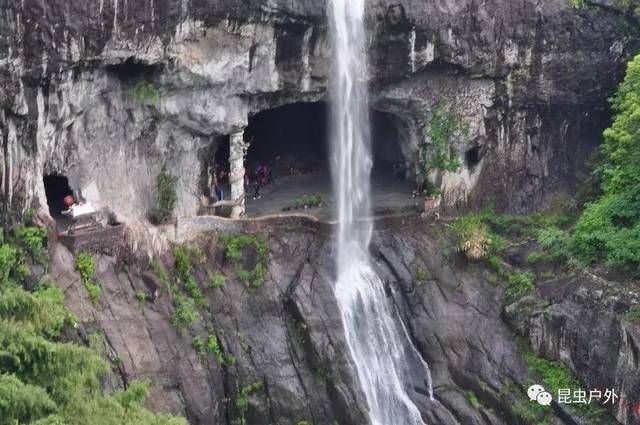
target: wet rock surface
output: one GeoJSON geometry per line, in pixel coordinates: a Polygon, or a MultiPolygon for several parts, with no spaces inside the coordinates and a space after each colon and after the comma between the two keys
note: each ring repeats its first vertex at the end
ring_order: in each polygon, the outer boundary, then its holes
{"type": "MultiPolygon", "coordinates": [[[[324,233],[300,225],[273,229],[259,236],[268,242],[268,276],[262,287],[252,290],[238,280],[238,268],[225,260],[223,245],[213,237],[194,244],[194,276],[207,298],[207,307],[198,308],[199,320],[180,332],[171,321],[175,308],[164,283],[143,262],[99,256],[96,278],[104,290],[99,307],[93,307],[73,267],[73,259],[63,246],[56,246],[51,274],[65,289],[68,303],[82,321],[82,328],[89,326],[101,331],[117,356],[117,372],[125,383],[135,378],[152,381],[151,408],[185,414],[193,424],[232,424],[242,416],[236,404],[243,387],[260,382],[262,388],[248,395],[247,424],[296,424],[303,420],[315,424],[366,424],[364,395],[358,389],[333,291],[333,264],[329,239],[324,233]],[[192,345],[194,336],[217,335],[225,360],[219,365],[211,353],[200,359],[192,345]],[[140,303],[136,294],[151,287],[160,289],[156,301],[140,303]],[[213,274],[223,274],[227,281],[220,289],[206,288],[213,274]]],[[[488,273],[478,265],[468,264],[453,251],[444,226],[403,219],[375,232],[372,248],[376,269],[384,281],[389,302],[402,320],[413,346],[430,366],[433,382],[434,402],[427,395],[428,376],[415,376],[405,384],[429,424],[520,424],[511,412],[510,391],[522,391],[531,378],[516,342],[516,334],[529,338],[535,351],[546,358],[563,360],[587,385],[619,388],[630,405],[615,412],[621,424],[638,423],[632,411],[637,385],[637,325],[620,320],[620,303],[586,297],[572,282],[543,284],[541,294],[553,293],[547,301],[536,300],[531,308],[508,306],[503,320],[502,289],[487,282],[488,273]]],[[[168,254],[161,258],[170,280],[174,278],[172,260],[168,254]]],[[[569,416],[554,418],[551,423],[585,423],[569,416]]]]}

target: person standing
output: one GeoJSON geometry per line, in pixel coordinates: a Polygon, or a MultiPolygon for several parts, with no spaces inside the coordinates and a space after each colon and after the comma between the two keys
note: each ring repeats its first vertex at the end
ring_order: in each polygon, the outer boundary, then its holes
{"type": "Polygon", "coordinates": [[[254,193],[253,200],[256,200],[261,198],[261,194],[260,189],[261,189],[259,179],[255,179],[254,184],[254,193]]]}

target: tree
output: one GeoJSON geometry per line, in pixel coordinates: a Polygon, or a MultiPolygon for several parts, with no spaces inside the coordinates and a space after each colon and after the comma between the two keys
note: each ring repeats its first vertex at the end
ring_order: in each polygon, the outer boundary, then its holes
{"type": "Polygon", "coordinates": [[[595,170],[600,179],[603,193],[600,198],[588,204],[578,222],[572,240],[574,250],[589,261],[603,260],[610,266],[639,270],[640,262],[640,55],[628,64],[626,76],[611,101],[612,107],[615,114],[612,125],[604,133],[604,142],[601,148],[604,158],[603,163],[595,170]]]}

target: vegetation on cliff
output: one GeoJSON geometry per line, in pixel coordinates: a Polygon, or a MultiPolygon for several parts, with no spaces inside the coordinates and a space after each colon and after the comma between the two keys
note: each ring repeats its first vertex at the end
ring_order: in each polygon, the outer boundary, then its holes
{"type": "MultiPolygon", "coordinates": [[[[45,231],[32,227],[21,227],[19,231],[12,232],[7,240],[0,240],[0,425],[28,424],[37,425],[124,425],[185,425],[185,420],[168,416],[156,416],[142,406],[149,392],[143,383],[133,382],[125,389],[107,395],[103,390],[103,380],[111,371],[110,365],[93,349],[78,344],[73,337],[77,319],[65,306],[63,292],[45,279],[41,279],[32,292],[24,289],[31,266],[47,259],[42,257],[45,247],[45,231]]],[[[89,261],[86,256],[77,263],[85,279],[92,279],[89,261]]]]}
{"type": "Polygon", "coordinates": [[[570,245],[577,254],[589,261],[604,261],[607,265],[637,272],[640,265],[640,56],[636,56],[628,65],[626,77],[612,101],[612,105],[615,115],[612,126],[605,131],[604,136],[605,140],[601,148],[604,159],[595,172],[603,192],[600,197],[587,205],[576,225],[570,245]]]}

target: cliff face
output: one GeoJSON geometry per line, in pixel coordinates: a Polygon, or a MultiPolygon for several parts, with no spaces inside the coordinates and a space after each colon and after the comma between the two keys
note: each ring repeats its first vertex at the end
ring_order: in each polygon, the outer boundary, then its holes
{"type": "MultiPolygon", "coordinates": [[[[265,280],[259,286],[242,277],[243,271],[252,273],[257,260],[254,249],[241,249],[239,263],[230,259],[228,243],[212,234],[188,245],[192,266],[188,272],[204,297],[188,308],[196,320],[189,325],[179,316],[185,297],[199,298],[181,278],[170,252],[159,258],[160,266],[137,260],[134,255],[98,256],[95,279],[103,289],[99,304],[93,305],[74,267],[74,259],[64,246],[58,244],[52,251],[51,277],[64,289],[68,306],[78,315],[80,335],[91,342],[93,332],[104,336],[105,353],[112,359],[115,375],[111,385],[122,385],[134,379],[148,380],[151,385],[150,407],[157,411],[185,415],[192,424],[235,424],[243,418],[250,424],[366,424],[366,403],[357,383],[333,290],[332,240],[325,227],[312,223],[273,222],[255,237],[267,247],[265,280]],[[140,295],[155,293],[157,297],[142,302],[140,295]],[[224,284],[211,285],[217,276],[224,276],[224,284]],[[207,347],[213,335],[216,339],[215,350],[207,347]],[[206,344],[203,349],[195,341],[199,338],[206,344]]],[[[444,425],[508,425],[533,423],[594,425],[618,423],[632,425],[638,423],[638,323],[625,319],[624,312],[638,295],[625,286],[586,274],[559,278],[539,284],[536,293],[504,306],[503,285],[496,282],[495,273],[478,263],[468,263],[455,249],[450,232],[444,224],[425,224],[416,219],[398,218],[380,223],[372,240],[372,257],[390,303],[404,323],[413,347],[429,365],[435,397],[431,402],[426,394],[428,376],[416,372],[406,384],[407,392],[422,412],[425,423],[444,425]],[[601,417],[577,416],[569,405],[556,405],[545,413],[535,409],[525,394],[528,386],[546,379],[534,374],[517,336],[529,342],[534,352],[548,360],[560,360],[589,389],[615,389],[619,399],[605,406],[610,412],[601,417]]]]}
{"type": "MultiPolygon", "coordinates": [[[[244,414],[248,424],[295,424],[305,421],[317,424],[366,424],[364,396],[357,387],[333,289],[333,265],[330,236],[312,226],[292,226],[284,222],[257,236],[268,244],[268,268],[263,286],[251,289],[239,280],[239,268],[224,255],[224,242],[211,236],[189,246],[193,264],[192,274],[205,295],[206,304],[192,308],[198,315],[198,321],[178,332],[173,307],[182,288],[172,293],[155,272],[142,263],[99,256],[95,278],[104,290],[99,306],[93,307],[73,266],[73,259],[63,246],[56,246],[50,274],[64,287],[69,306],[80,317],[82,333],[103,332],[121,380],[146,379],[152,382],[151,408],[186,415],[193,424],[232,424],[243,416],[238,404],[244,387],[260,382],[261,388],[248,394],[250,408],[244,414]],[[210,335],[218,336],[222,363],[208,350],[200,360],[191,342],[199,335],[206,341],[210,335]],[[135,294],[149,292],[149,279],[157,281],[158,297],[154,302],[140,302],[135,294]],[[206,287],[211,277],[218,274],[226,277],[224,286],[217,288],[206,287]]],[[[420,407],[428,424],[516,424],[509,407],[528,376],[510,330],[501,319],[500,289],[489,285],[477,269],[464,270],[456,265],[454,254],[448,259],[439,253],[448,243],[441,226],[428,226],[420,235],[414,232],[419,223],[398,221],[375,233],[374,247],[377,271],[385,282],[388,298],[404,321],[413,344],[432,369],[435,402],[425,396],[427,375],[417,374],[407,383],[408,393],[420,407]],[[473,391],[481,401],[477,405],[470,401],[468,391],[473,391]],[[513,394],[503,392],[505,385],[514,387],[513,394]]],[[[173,259],[168,254],[161,259],[170,281],[174,279],[173,259]]],[[[251,270],[252,252],[247,250],[241,268],[251,270]]]]}
{"type": "MultiPolygon", "coordinates": [[[[196,212],[207,161],[227,134],[246,125],[250,114],[284,104],[324,99],[330,55],[323,1],[250,1],[215,0],[149,1],[127,0],[71,2],[51,0],[11,2],[0,9],[0,98],[2,135],[2,199],[16,212],[33,202],[45,206],[42,174],[57,173],[67,175],[73,188],[82,189],[93,202],[111,208],[122,220],[137,221],[146,218],[152,205],[155,176],[163,165],[178,177],[179,215],[190,215],[196,212]]],[[[454,146],[465,164],[459,171],[432,175],[445,187],[448,207],[476,206],[492,199],[498,208],[520,211],[539,206],[562,183],[571,183],[583,160],[598,141],[607,116],[602,110],[637,39],[632,26],[616,9],[601,4],[585,10],[573,10],[566,1],[434,1],[405,0],[400,2],[372,1],[368,4],[371,45],[373,108],[392,113],[408,166],[416,170],[418,145],[424,140],[423,130],[440,98],[454,105],[470,132],[454,146]]]]}

